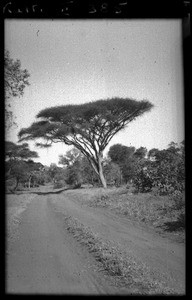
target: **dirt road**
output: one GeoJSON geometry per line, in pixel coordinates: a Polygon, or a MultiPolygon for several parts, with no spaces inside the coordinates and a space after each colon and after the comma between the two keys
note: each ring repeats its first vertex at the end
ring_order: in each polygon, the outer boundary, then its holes
{"type": "Polygon", "coordinates": [[[32,293],[39,294],[58,294],[62,293],[67,294],[103,294],[115,292],[112,287],[108,287],[94,271],[90,269],[91,260],[83,250],[77,247],[76,242],[70,237],[68,233],[59,228],[57,222],[47,204],[47,198],[43,196],[36,196],[32,201],[25,212],[23,213],[21,223],[19,227],[19,237],[9,248],[9,254],[7,260],[7,293],[23,293],[28,294],[32,293]]]}
{"type": "Polygon", "coordinates": [[[167,286],[171,288],[177,293],[181,294],[185,293],[185,250],[183,244],[174,243],[167,239],[161,237],[156,234],[114,214],[106,210],[90,207],[70,198],[70,193],[65,192],[58,195],[36,195],[22,215],[17,239],[10,243],[7,260],[7,293],[44,294],[114,294],[119,293],[118,288],[113,286],[108,279],[100,274],[94,266],[96,261],[87,250],[70,235],[62,224],[62,213],[75,218],[84,225],[89,227],[104,239],[116,242],[139,262],[140,261],[151,268],[151,274],[153,274],[167,286]]]}

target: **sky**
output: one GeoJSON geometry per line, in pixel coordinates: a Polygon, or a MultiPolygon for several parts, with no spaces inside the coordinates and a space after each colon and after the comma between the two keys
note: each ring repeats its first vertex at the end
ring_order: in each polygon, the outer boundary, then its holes
{"type": "MultiPolygon", "coordinates": [[[[6,19],[5,24],[5,49],[9,50],[11,58],[21,60],[21,69],[27,69],[30,74],[30,86],[25,88],[23,97],[11,99],[11,105],[18,127],[6,133],[6,140],[18,142],[17,135],[21,128],[29,127],[36,119],[38,112],[45,108],[61,105],[72,104],[79,104],[115,97],[132,98],[136,100],[147,100],[154,104],[153,109],[130,123],[128,127],[114,136],[104,152],[105,156],[111,146],[118,143],[128,146],[145,147],[149,150],[153,148],[164,149],[173,141],[179,144],[184,138],[184,106],[183,83],[182,40],[182,27],[180,19],[113,20],[109,19],[101,20],[74,20],[6,19]]],[[[48,166],[52,163],[58,164],[59,156],[73,147],[62,144],[56,144],[48,149],[40,149],[35,146],[35,142],[29,142],[30,149],[38,152],[39,158],[34,160],[48,166]]]]}

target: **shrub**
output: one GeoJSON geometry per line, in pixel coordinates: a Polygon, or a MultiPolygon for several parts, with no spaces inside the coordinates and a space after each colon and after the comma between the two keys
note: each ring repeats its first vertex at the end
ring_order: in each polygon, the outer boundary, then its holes
{"type": "Polygon", "coordinates": [[[65,185],[63,181],[58,181],[60,182],[55,182],[53,188],[54,189],[56,189],[63,188],[65,185]]]}
{"type": "Polygon", "coordinates": [[[180,166],[175,163],[156,162],[146,163],[142,164],[139,164],[136,170],[136,173],[133,180],[133,184],[137,192],[150,192],[154,187],[159,195],[171,195],[178,191],[182,193],[185,189],[185,180],[184,175],[180,176],[180,166]]]}
{"type": "Polygon", "coordinates": [[[81,185],[81,178],[80,173],[75,167],[71,166],[72,167],[68,167],[65,181],[67,184],[72,185],[76,188],[80,187],[81,185]]]}
{"type": "Polygon", "coordinates": [[[152,190],[153,184],[152,178],[151,178],[146,169],[141,168],[139,169],[138,169],[135,176],[133,180],[133,185],[135,189],[135,192],[139,192],[143,193],[144,192],[148,192],[152,190]]]}

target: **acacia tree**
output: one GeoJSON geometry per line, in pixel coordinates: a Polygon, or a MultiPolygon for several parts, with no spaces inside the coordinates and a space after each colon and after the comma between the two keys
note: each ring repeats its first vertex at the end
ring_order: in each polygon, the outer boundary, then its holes
{"type": "Polygon", "coordinates": [[[15,189],[17,188],[20,180],[25,177],[26,179],[27,177],[31,178],[31,172],[33,171],[29,164],[28,160],[32,158],[38,158],[38,153],[35,151],[30,151],[28,143],[23,143],[22,145],[18,145],[12,142],[6,140],[5,145],[5,152],[6,170],[6,174],[5,178],[8,179],[13,176],[16,180],[16,185],[15,189]]]}
{"type": "Polygon", "coordinates": [[[38,158],[38,153],[35,151],[31,151],[29,148],[29,147],[28,143],[24,143],[20,145],[18,145],[10,141],[5,141],[5,158],[6,162],[9,162],[10,168],[16,161],[23,160],[28,160],[31,158],[38,158]]]}
{"type": "Polygon", "coordinates": [[[37,116],[40,120],[33,123],[30,127],[21,129],[18,135],[19,135],[20,141],[42,139],[44,142],[37,142],[36,145],[42,147],[48,147],[52,145],[52,143],[62,142],[68,145],[73,145],[83,153],[87,158],[101,181],[104,188],[107,187],[105,178],[103,172],[103,168],[102,163],[104,150],[115,134],[126,127],[129,123],[145,112],[149,111],[153,106],[148,100],[137,101],[132,99],[118,98],[111,98],[113,99],[100,100],[79,105],[70,105],[58,106],[45,109],[39,112],[37,116]]]}
{"type": "Polygon", "coordinates": [[[9,130],[12,125],[16,124],[13,120],[13,114],[11,110],[11,105],[9,99],[13,97],[18,97],[23,96],[25,87],[30,84],[29,83],[28,79],[30,76],[29,72],[25,69],[21,69],[21,63],[18,59],[14,61],[10,56],[9,51],[5,50],[4,63],[4,80],[5,98],[6,102],[5,103],[5,108],[6,126],[8,130],[9,130]]]}

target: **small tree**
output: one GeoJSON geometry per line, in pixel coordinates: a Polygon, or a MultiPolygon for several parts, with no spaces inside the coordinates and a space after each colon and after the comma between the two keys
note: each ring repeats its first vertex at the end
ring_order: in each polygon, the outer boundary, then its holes
{"type": "Polygon", "coordinates": [[[54,163],[51,163],[50,167],[49,168],[48,173],[54,183],[55,183],[56,179],[56,175],[60,172],[60,168],[54,163]]]}
{"type": "Polygon", "coordinates": [[[119,165],[124,164],[125,160],[133,155],[135,151],[135,147],[129,147],[119,144],[114,144],[114,145],[110,147],[108,154],[108,155],[112,161],[113,162],[119,165]]]}
{"type": "Polygon", "coordinates": [[[135,192],[142,192],[140,193],[150,192],[153,186],[153,177],[152,177],[150,172],[149,169],[150,168],[148,162],[147,162],[144,160],[139,160],[139,161],[137,164],[135,175],[133,178],[133,185],[135,188],[135,192]]]}
{"type": "Polygon", "coordinates": [[[12,142],[6,140],[5,145],[5,150],[6,170],[6,179],[13,177],[16,179],[16,189],[21,179],[25,178],[26,179],[29,174],[31,170],[28,160],[32,158],[37,158],[39,154],[35,151],[31,151],[27,143],[23,143],[22,145],[18,145],[12,142]]]}
{"type": "Polygon", "coordinates": [[[13,61],[10,57],[9,51],[5,50],[4,65],[4,77],[5,99],[5,115],[6,127],[8,131],[12,125],[16,124],[13,120],[13,113],[11,110],[10,98],[15,97],[19,97],[23,95],[25,87],[29,84],[28,77],[29,79],[30,75],[26,69],[22,70],[21,68],[21,64],[20,60],[13,61]]]}
{"type": "Polygon", "coordinates": [[[142,101],[136,101],[131,99],[113,98],[114,99],[100,100],[80,105],[69,105],[53,107],[42,110],[36,117],[42,120],[33,123],[30,127],[22,129],[19,133],[20,141],[41,139],[45,142],[36,143],[37,146],[48,147],[52,145],[52,143],[63,142],[68,145],[73,145],[86,156],[101,181],[104,188],[108,187],[103,173],[103,152],[104,150],[115,134],[126,127],[129,123],[144,113],[150,110],[154,106],[149,102],[144,100],[142,101]]]}
{"type": "Polygon", "coordinates": [[[67,151],[65,155],[59,155],[59,164],[62,164],[66,169],[66,173],[65,180],[67,184],[73,185],[76,187],[80,187],[82,182],[84,181],[83,178],[83,164],[82,164],[84,156],[78,149],[74,148],[70,149],[72,150],[67,151]]]}
{"type": "Polygon", "coordinates": [[[25,161],[19,160],[21,161],[15,161],[14,165],[12,166],[11,175],[16,180],[16,184],[14,188],[14,190],[17,190],[18,186],[20,181],[24,180],[26,181],[28,177],[28,173],[29,169],[25,161]]]}
{"type": "Polygon", "coordinates": [[[120,167],[124,182],[126,183],[130,180],[131,180],[134,174],[135,164],[136,159],[134,156],[135,151],[135,147],[128,147],[120,144],[116,144],[112,146],[111,146],[109,150],[108,155],[112,162],[116,164],[120,167]]]}
{"type": "Polygon", "coordinates": [[[147,153],[147,149],[145,147],[141,147],[139,148],[135,151],[134,155],[136,158],[137,159],[142,160],[140,159],[144,159],[147,153]]]}

